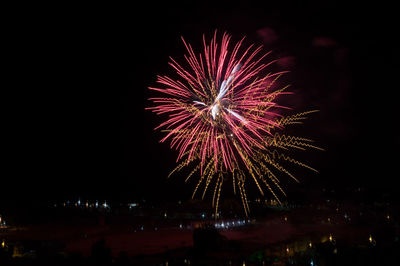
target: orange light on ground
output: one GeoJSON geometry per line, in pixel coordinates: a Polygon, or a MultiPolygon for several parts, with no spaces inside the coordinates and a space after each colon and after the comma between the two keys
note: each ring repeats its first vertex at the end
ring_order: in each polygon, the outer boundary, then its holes
{"type": "Polygon", "coordinates": [[[371,234],[370,233],[368,240],[371,244],[375,246],[376,244],[376,242],[373,238],[371,234]]]}

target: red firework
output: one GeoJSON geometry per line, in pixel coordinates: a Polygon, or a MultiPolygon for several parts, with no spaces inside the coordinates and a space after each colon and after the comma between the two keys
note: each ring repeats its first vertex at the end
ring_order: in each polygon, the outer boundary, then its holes
{"type": "Polygon", "coordinates": [[[158,76],[157,82],[162,85],[158,88],[152,87],[148,88],[160,92],[167,96],[149,99],[157,106],[148,108],[160,115],[165,113],[169,115],[168,119],[157,127],[167,129],[168,133],[160,142],[171,139],[171,147],[179,150],[178,161],[185,157],[188,163],[196,156],[201,159],[201,170],[208,158],[213,157],[216,171],[219,160],[223,160],[223,167],[230,172],[239,163],[239,159],[247,165],[247,158],[252,155],[253,149],[266,149],[265,135],[270,135],[271,128],[280,126],[274,121],[279,114],[272,110],[272,107],[280,107],[273,100],[280,94],[286,93],[281,90],[270,92],[274,79],[286,71],[266,75],[262,75],[267,67],[277,61],[275,60],[265,63],[261,63],[269,53],[261,54],[262,47],[254,48],[253,44],[241,53],[240,52],[244,38],[236,44],[233,49],[229,51],[230,36],[225,33],[219,48],[216,41],[216,33],[208,46],[203,34],[204,51],[197,58],[191,46],[182,40],[189,54],[184,57],[191,68],[185,69],[172,58],[170,64],[179,76],[179,81],[166,76],[158,76]]]}
{"type": "Polygon", "coordinates": [[[225,33],[220,44],[216,42],[216,32],[208,46],[203,35],[204,51],[197,58],[191,46],[182,39],[188,53],[185,57],[189,67],[185,68],[171,58],[170,64],[179,76],[176,80],[166,76],[158,76],[159,87],[150,87],[149,89],[162,93],[164,97],[149,98],[155,106],[148,108],[159,115],[168,115],[168,119],[155,129],[163,128],[167,134],[161,141],[171,140],[171,147],[179,151],[177,161],[182,161],[172,172],[177,171],[197,160],[198,164],[187,177],[185,182],[199,169],[201,174],[193,193],[192,199],[200,185],[204,183],[203,199],[210,184],[215,180],[215,186],[212,200],[216,216],[224,176],[231,175],[233,182],[233,191],[239,190],[246,215],[250,212],[245,185],[247,175],[252,178],[262,195],[264,194],[261,184],[265,186],[280,204],[279,198],[276,193],[276,188],[285,196],[275,172],[284,173],[294,180],[299,181],[279,162],[284,161],[315,171],[315,169],[280,152],[290,149],[305,150],[306,148],[321,149],[312,144],[312,140],[305,138],[280,134],[284,126],[301,123],[311,111],[284,117],[278,112],[282,108],[287,108],[276,104],[277,96],[289,93],[284,91],[288,86],[278,89],[274,88],[275,81],[286,71],[273,73],[267,70],[276,60],[263,63],[270,52],[262,54],[262,47],[251,45],[245,49],[242,45],[244,38],[234,45],[233,50],[229,48],[231,37],[225,33]]]}

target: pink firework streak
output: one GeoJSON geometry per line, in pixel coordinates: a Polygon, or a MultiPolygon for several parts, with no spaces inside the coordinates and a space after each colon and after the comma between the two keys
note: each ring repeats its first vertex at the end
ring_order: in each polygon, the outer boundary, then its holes
{"type": "Polygon", "coordinates": [[[262,48],[260,47],[253,49],[252,45],[239,54],[244,37],[240,42],[236,43],[233,49],[229,51],[230,36],[225,33],[219,46],[216,41],[216,33],[208,46],[203,34],[204,53],[196,57],[191,45],[182,40],[189,54],[185,58],[191,69],[186,69],[171,58],[170,64],[181,78],[181,80],[174,80],[166,76],[158,76],[157,82],[163,86],[159,88],[150,87],[149,89],[161,92],[167,97],[149,99],[158,106],[148,108],[159,114],[167,113],[170,118],[156,128],[166,128],[168,133],[160,142],[171,139],[171,147],[179,150],[178,162],[184,155],[189,163],[195,154],[201,159],[201,168],[202,170],[207,158],[214,157],[214,164],[217,171],[218,162],[222,159],[225,170],[232,171],[234,167],[238,165],[240,159],[248,167],[246,158],[252,155],[254,149],[266,149],[265,135],[271,135],[270,128],[279,127],[275,121],[278,113],[271,111],[271,107],[281,107],[272,101],[280,94],[287,93],[281,90],[273,92],[269,90],[275,78],[286,71],[282,72],[261,76],[267,67],[276,61],[261,63],[269,53],[260,55],[262,48]]]}

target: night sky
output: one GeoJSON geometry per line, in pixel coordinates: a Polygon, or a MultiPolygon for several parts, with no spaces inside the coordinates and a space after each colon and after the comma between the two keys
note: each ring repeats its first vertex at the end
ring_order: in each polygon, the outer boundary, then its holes
{"type": "Polygon", "coordinates": [[[215,29],[231,33],[235,41],[247,35],[247,43],[264,44],[265,51],[274,50],[270,59],[283,58],[282,65],[291,71],[284,79],[295,93],[286,100],[300,111],[319,109],[299,130],[297,134],[311,137],[327,151],[305,153],[299,157],[321,171],[319,175],[299,170],[300,186],[287,179],[286,185],[289,190],[296,186],[311,189],[323,186],[364,186],[382,191],[396,191],[392,184],[398,177],[398,153],[400,141],[396,128],[398,121],[397,101],[398,50],[396,17],[392,6],[351,6],[314,1],[304,4],[282,1],[263,1],[263,5],[253,4],[217,6],[201,3],[197,6],[161,6],[155,3],[98,11],[91,7],[85,10],[56,8],[51,12],[42,11],[21,13],[17,10],[7,23],[7,49],[2,51],[6,58],[4,91],[8,92],[2,99],[6,107],[3,111],[5,137],[3,137],[4,154],[0,191],[0,200],[59,199],[77,197],[116,199],[188,199],[194,184],[183,185],[184,177],[179,175],[170,180],[165,179],[175,164],[176,152],[168,149],[168,143],[158,143],[162,133],[152,130],[162,119],[143,109],[150,105],[148,86],[155,86],[156,74],[174,75],[168,64],[169,55],[183,63],[185,49],[180,39],[181,35],[196,48],[200,48],[203,32],[209,40],[215,29]]]}

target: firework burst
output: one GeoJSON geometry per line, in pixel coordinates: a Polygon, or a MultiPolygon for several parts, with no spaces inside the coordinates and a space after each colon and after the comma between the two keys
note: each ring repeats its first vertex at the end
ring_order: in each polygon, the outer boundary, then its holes
{"type": "Polygon", "coordinates": [[[297,181],[294,175],[282,166],[281,162],[286,161],[316,171],[314,168],[281,153],[289,149],[297,149],[304,150],[308,148],[320,149],[309,139],[281,134],[286,126],[301,123],[311,111],[283,117],[282,109],[290,109],[277,103],[277,98],[290,93],[285,91],[288,86],[276,88],[278,78],[286,72],[268,72],[269,67],[277,60],[265,62],[269,53],[262,53],[262,47],[251,46],[243,48],[244,37],[230,49],[231,36],[223,34],[221,43],[217,43],[216,32],[208,45],[203,34],[204,52],[196,56],[191,46],[182,39],[188,53],[185,57],[188,67],[184,68],[173,59],[169,63],[178,75],[179,79],[173,79],[167,76],[157,76],[158,87],[149,87],[149,89],[161,93],[163,97],[149,98],[155,106],[147,108],[159,115],[167,115],[167,119],[156,128],[166,133],[161,142],[170,141],[172,148],[178,150],[177,166],[169,175],[187,166],[193,167],[185,182],[195,175],[200,176],[191,197],[194,197],[202,185],[202,199],[210,187],[212,194],[212,204],[217,215],[222,184],[231,178],[234,192],[240,194],[246,216],[250,211],[245,187],[248,177],[254,181],[263,196],[265,188],[280,202],[278,193],[285,195],[276,173],[283,173],[297,181]]]}

